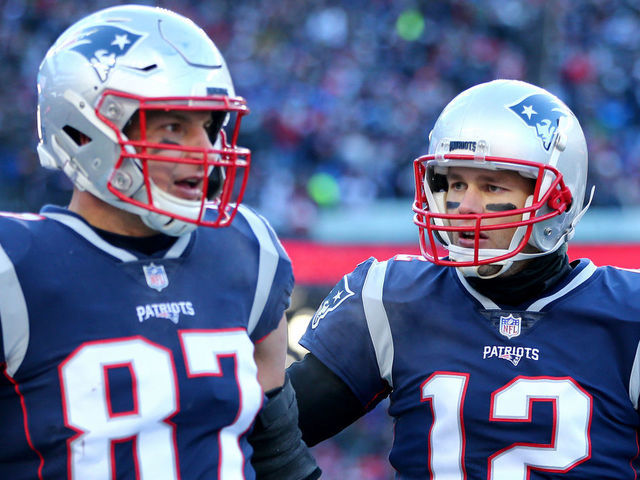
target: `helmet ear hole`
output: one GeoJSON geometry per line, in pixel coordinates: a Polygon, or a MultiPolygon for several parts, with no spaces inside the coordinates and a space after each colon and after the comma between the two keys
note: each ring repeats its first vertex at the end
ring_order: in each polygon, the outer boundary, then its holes
{"type": "Polygon", "coordinates": [[[131,138],[131,131],[139,122],[140,111],[136,110],[127,121],[123,127],[122,128],[122,133],[129,138],[131,138]]]}
{"type": "Polygon", "coordinates": [[[74,128],[66,124],[62,129],[73,141],[77,146],[81,146],[91,142],[93,140],[89,136],[74,128]]]}
{"type": "Polygon", "coordinates": [[[213,111],[211,114],[211,122],[207,129],[208,131],[209,138],[212,144],[216,143],[218,135],[220,131],[223,127],[229,114],[225,111],[213,111]]]}
{"type": "Polygon", "coordinates": [[[448,183],[446,175],[437,173],[433,173],[433,170],[431,170],[432,174],[428,177],[428,184],[430,185],[431,189],[434,193],[441,192],[448,192],[448,183]]]}

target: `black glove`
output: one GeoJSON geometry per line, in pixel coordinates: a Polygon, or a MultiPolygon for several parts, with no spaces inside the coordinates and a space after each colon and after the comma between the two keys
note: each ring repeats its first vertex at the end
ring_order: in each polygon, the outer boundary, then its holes
{"type": "Polygon", "coordinates": [[[254,451],[251,461],[257,476],[257,480],[315,480],[320,477],[321,471],[303,440],[298,425],[298,409],[294,390],[287,375],[283,387],[267,392],[268,400],[258,415],[252,432],[249,437],[249,442],[253,447],[254,451]]]}

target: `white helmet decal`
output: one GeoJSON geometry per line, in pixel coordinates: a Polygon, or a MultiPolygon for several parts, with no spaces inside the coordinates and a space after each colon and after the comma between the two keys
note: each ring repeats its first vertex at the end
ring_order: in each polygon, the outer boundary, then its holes
{"type": "Polygon", "coordinates": [[[549,95],[541,94],[534,94],[528,96],[516,104],[508,107],[514,112],[529,126],[533,128],[543,144],[544,149],[548,151],[552,146],[557,134],[561,119],[570,119],[570,113],[566,111],[562,104],[553,97],[549,95]]]}
{"type": "Polygon", "coordinates": [[[91,63],[100,79],[103,83],[107,80],[109,73],[115,65],[118,58],[124,56],[130,49],[142,36],[122,28],[108,25],[99,25],[95,27],[90,27],[80,32],[75,44],[71,46],[71,49],[80,53],[91,63]]]}

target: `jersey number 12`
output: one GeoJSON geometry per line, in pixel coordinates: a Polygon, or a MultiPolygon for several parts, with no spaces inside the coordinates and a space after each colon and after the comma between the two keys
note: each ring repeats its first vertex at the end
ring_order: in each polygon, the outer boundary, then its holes
{"type": "MultiPolygon", "coordinates": [[[[591,418],[592,397],[570,377],[528,377],[520,376],[492,393],[491,400],[490,420],[498,422],[531,422],[531,410],[532,402],[542,401],[551,402],[553,406],[552,440],[550,444],[516,443],[491,455],[488,461],[488,480],[528,480],[530,469],[563,474],[590,457],[589,429],[591,418]]],[[[429,433],[429,464],[432,480],[463,480],[467,478],[463,459],[465,451],[464,412],[464,401],[470,374],[451,372],[436,372],[421,384],[421,401],[431,403],[434,420],[429,433]]]]}

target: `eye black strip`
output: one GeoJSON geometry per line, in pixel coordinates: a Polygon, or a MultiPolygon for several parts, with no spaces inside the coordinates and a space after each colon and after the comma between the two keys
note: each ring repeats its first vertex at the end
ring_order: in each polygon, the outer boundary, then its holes
{"type": "Polygon", "coordinates": [[[484,207],[488,210],[493,211],[505,211],[514,210],[518,208],[513,204],[511,203],[495,203],[493,204],[488,204],[484,207]]]}

